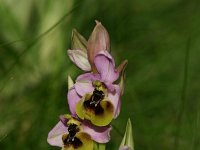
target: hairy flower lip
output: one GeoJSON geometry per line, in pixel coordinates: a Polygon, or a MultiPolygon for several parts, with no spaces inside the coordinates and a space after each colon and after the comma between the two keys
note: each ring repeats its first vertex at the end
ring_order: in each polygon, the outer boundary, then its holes
{"type": "Polygon", "coordinates": [[[69,138],[70,136],[70,134],[65,134],[62,136],[62,140],[64,144],[63,147],[64,150],[72,149],[73,150],[78,149],[82,149],[93,150],[94,144],[93,139],[92,141],[91,136],[86,133],[82,132],[78,132],[74,138],[73,140],[69,138]]]}
{"type": "Polygon", "coordinates": [[[73,124],[69,124],[68,127],[68,134],[63,134],[62,139],[64,146],[65,147],[72,147],[76,149],[77,148],[81,147],[83,144],[83,142],[76,136],[78,135],[80,130],[76,124],[72,123],[73,124]]]}
{"type": "Polygon", "coordinates": [[[83,144],[82,141],[75,136],[72,141],[71,138],[69,141],[69,134],[63,134],[62,138],[63,144],[64,142],[64,146],[65,148],[69,147],[73,147],[74,149],[79,147],[83,144]]]}
{"type": "Polygon", "coordinates": [[[81,119],[85,119],[89,120],[93,124],[96,126],[105,126],[109,125],[112,120],[114,117],[114,107],[110,100],[109,100],[106,98],[102,99],[97,106],[90,106],[89,104],[91,100],[92,95],[93,95],[92,93],[88,93],[77,103],[76,108],[76,113],[81,119]]]}

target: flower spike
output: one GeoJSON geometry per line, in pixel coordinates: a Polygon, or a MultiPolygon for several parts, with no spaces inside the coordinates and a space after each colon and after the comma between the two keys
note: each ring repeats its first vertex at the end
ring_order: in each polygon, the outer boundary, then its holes
{"type": "MultiPolygon", "coordinates": [[[[60,147],[64,150],[106,150],[106,144],[110,139],[110,132],[112,128],[111,123],[112,120],[117,118],[120,112],[121,104],[121,97],[124,92],[125,69],[129,61],[125,60],[115,69],[115,61],[110,53],[110,41],[108,32],[102,24],[98,21],[96,21],[96,25],[93,30],[88,40],[88,41],[75,29],[73,29],[71,39],[71,49],[67,50],[68,55],[71,61],[78,67],[85,72],[77,77],[77,78],[74,82],[70,76],[68,76],[68,90],[67,99],[71,115],[61,115],[59,121],[53,129],[48,134],[47,142],[51,145],[60,147]]],[[[129,119],[127,123],[125,135],[120,146],[119,150],[134,150],[131,121],[129,119]]]]}

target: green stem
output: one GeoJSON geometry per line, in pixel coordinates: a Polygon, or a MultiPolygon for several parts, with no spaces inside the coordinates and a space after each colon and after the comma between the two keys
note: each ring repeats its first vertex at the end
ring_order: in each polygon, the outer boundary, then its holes
{"type": "Polygon", "coordinates": [[[99,146],[98,150],[105,150],[106,149],[106,145],[104,144],[99,144],[99,146]]]}
{"type": "Polygon", "coordinates": [[[181,95],[180,110],[177,114],[177,121],[176,119],[177,127],[175,133],[174,146],[173,150],[178,150],[180,138],[181,129],[181,125],[183,114],[185,109],[186,97],[187,88],[188,78],[189,61],[190,47],[191,43],[191,39],[190,36],[187,42],[187,45],[185,55],[184,68],[183,83],[181,95]]]}
{"type": "Polygon", "coordinates": [[[96,143],[94,143],[94,149],[92,150],[106,150],[106,144],[96,143]]]}

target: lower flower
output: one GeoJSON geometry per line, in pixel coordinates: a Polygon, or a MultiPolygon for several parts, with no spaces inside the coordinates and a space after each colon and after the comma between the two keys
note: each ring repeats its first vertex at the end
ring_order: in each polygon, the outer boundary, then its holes
{"type": "Polygon", "coordinates": [[[87,122],[82,121],[77,118],[70,115],[61,115],[60,120],[57,124],[49,133],[48,138],[47,140],[50,145],[55,146],[62,147],[62,150],[93,150],[94,144],[94,142],[103,143],[107,143],[110,139],[110,134],[111,126],[103,127],[96,127],[87,122]]]}
{"type": "Polygon", "coordinates": [[[79,132],[74,135],[70,135],[71,133],[69,132],[68,134],[64,134],[62,137],[62,140],[64,145],[63,150],[75,149],[80,150],[93,150],[93,142],[91,138],[91,136],[86,133],[82,132],[79,132]]]}

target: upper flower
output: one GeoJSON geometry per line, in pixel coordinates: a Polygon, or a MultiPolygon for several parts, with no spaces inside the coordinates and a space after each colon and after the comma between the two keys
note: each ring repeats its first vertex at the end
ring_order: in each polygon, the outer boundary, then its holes
{"type": "Polygon", "coordinates": [[[65,150],[69,149],[74,150],[74,149],[83,150],[87,149],[88,150],[93,150],[93,145],[94,147],[93,141],[100,143],[105,143],[109,141],[110,137],[109,133],[111,129],[111,126],[98,128],[93,126],[87,122],[85,122],[81,121],[76,118],[69,115],[64,115],[60,117],[60,121],[57,124],[49,133],[48,138],[47,140],[50,145],[61,147],[65,150]]]}
{"type": "Polygon", "coordinates": [[[96,25],[92,33],[89,38],[88,43],[87,41],[84,37],[75,30],[72,31],[72,45],[71,43],[72,50],[68,50],[68,54],[70,59],[81,69],[84,71],[95,71],[94,59],[97,53],[98,53],[103,50],[106,51],[110,51],[110,44],[109,35],[107,31],[104,27],[100,22],[96,21],[96,25]]]}
{"type": "Polygon", "coordinates": [[[95,56],[94,63],[95,67],[97,71],[97,73],[86,73],[78,77],[73,87],[69,90],[68,95],[68,101],[70,109],[72,114],[77,114],[81,119],[85,119],[84,118],[89,120],[94,124],[98,126],[104,126],[110,123],[112,119],[117,117],[119,113],[121,103],[119,99],[120,99],[120,89],[119,85],[112,83],[114,82],[118,79],[119,75],[119,74],[115,69],[115,64],[114,60],[110,54],[106,51],[101,51],[95,56]]]}

